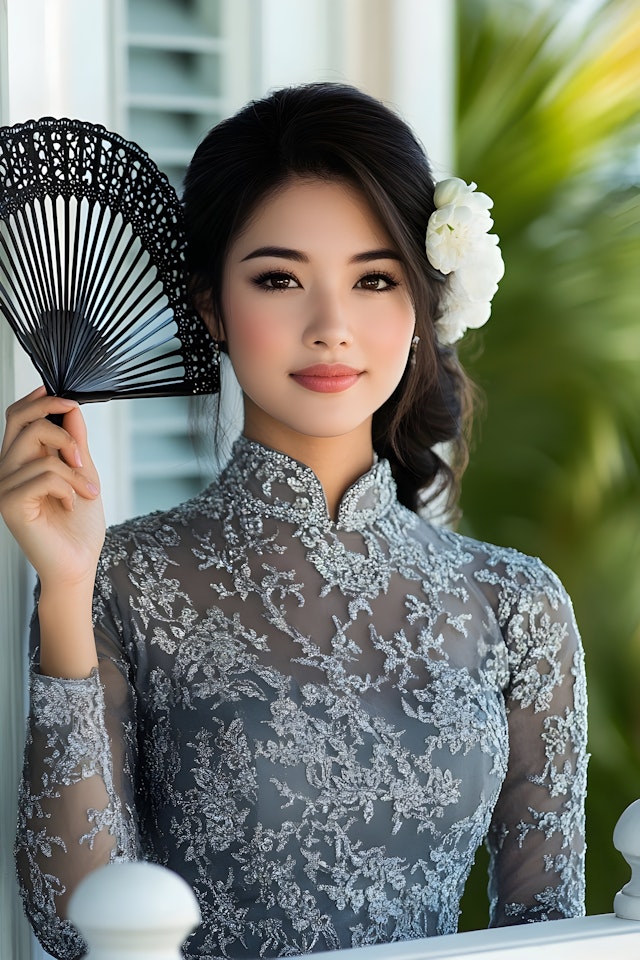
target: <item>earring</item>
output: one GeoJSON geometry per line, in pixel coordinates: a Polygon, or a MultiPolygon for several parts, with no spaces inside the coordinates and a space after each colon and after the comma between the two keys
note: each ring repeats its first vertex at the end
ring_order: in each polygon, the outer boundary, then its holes
{"type": "Polygon", "coordinates": [[[409,361],[411,366],[415,366],[416,361],[417,348],[421,338],[417,335],[415,335],[412,340],[411,345],[409,357],[409,361]]]}

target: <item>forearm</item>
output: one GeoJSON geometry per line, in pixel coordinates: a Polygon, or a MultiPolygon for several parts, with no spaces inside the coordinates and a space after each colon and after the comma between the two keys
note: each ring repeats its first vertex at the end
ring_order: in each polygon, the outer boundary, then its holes
{"type": "Polygon", "coordinates": [[[40,626],[40,672],[44,675],[57,678],[76,679],[87,678],[98,664],[92,624],[92,600],[95,577],[89,576],[79,584],[62,588],[42,583],[38,607],[38,615],[40,626]]]}
{"type": "Polygon", "coordinates": [[[16,845],[16,860],[26,909],[38,937],[46,948],[57,956],[72,957],[79,955],[79,942],[65,921],[68,899],[85,874],[115,858],[135,858],[137,845],[137,833],[132,816],[132,785],[124,773],[124,762],[114,763],[112,741],[106,725],[103,685],[96,670],[88,679],[62,680],[34,674],[32,678],[31,705],[16,845]]]}
{"type": "Polygon", "coordinates": [[[521,609],[528,615],[514,619],[510,639],[515,664],[507,700],[510,749],[509,768],[495,812],[489,841],[493,856],[492,891],[493,924],[576,916],[584,913],[584,808],[587,760],[586,743],[587,718],[584,664],[579,635],[568,598],[563,592],[550,590],[547,598],[526,599],[521,609]]]}

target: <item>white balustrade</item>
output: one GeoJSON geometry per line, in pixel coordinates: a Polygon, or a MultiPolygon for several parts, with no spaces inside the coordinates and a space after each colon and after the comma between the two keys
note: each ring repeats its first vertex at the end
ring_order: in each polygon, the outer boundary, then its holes
{"type": "Polygon", "coordinates": [[[80,883],[70,900],[68,914],[70,920],[83,935],[89,947],[88,958],[96,960],[181,960],[180,948],[186,938],[200,923],[200,910],[193,891],[181,877],[161,866],[145,862],[110,864],[91,873],[80,883]]]}
{"type": "MultiPolygon", "coordinates": [[[[596,960],[638,960],[640,956],[640,867],[640,799],[622,813],[614,832],[614,844],[631,866],[632,878],[615,897],[615,914],[602,915],[478,931],[391,944],[383,944],[343,951],[338,955],[345,960],[511,960],[596,960]]],[[[200,921],[200,912],[193,892],[179,876],[157,865],[139,862],[114,864],[95,871],[81,883],[71,899],[68,916],[89,944],[88,960],[179,960],[181,944],[200,921]]],[[[334,952],[313,954],[314,960],[338,960],[334,952]]]]}
{"type": "Polygon", "coordinates": [[[614,830],[613,838],[616,849],[620,851],[631,867],[632,875],[631,880],[616,894],[614,902],[614,910],[618,917],[640,922],[640,800],[635,800],[621,815],[614,830]]]}

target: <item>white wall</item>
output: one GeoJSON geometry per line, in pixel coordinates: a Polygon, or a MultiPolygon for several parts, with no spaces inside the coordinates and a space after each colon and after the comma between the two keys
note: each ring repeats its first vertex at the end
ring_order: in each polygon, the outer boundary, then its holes
{"type": "Polygon", "coordinates": [[[258,0],[250,7],[255,17],[258,10],[261,26],[257,54],[259,65],[255,79],[257,96],[277,86],[322,79],[352,83],[397,108],[413,127],[425,146],[439,179],[452,173],[454,108],[454,61],[453,56],[455,3],[451,0],[304,0],[258,0]]]}
{"type": "MultiPolygon", "coordinates": [[[[25,595],[25,565],[15,544],[5,527],[0,523],[0,665],[0,772],[0,904],[0,957],[15,960],[27,960],[30,956],[30,935],[16,889],[12,845],[15,828],[16,793],[22,753],[21,746],[24,734],[24,654],[19,640],[25,613],[22,599],[25,595]]],[[[0,321],[0,406],[3,410],[13,398],[13,337],[5,323],[0,321]]],[[[9,115],[7,11],[6,0],[0,0],[0,124],[6,124],[9,115]]]]}

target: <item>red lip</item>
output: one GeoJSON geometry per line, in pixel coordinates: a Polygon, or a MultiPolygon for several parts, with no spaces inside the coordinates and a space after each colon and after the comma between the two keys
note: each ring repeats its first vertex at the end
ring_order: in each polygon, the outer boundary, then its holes
{"type": "Polygon", "coordinates": [[[361,371],[346,365],[338,363],[331,364],[319,363],[292,373],[293,377],[302,376],[321,377],[321,378],[359,375],[361,371]]]}
{"type": "Polygon", "coordinates": [[[292,373],[291,377],[302,387],[315,392],[330,393],[340,392],[349,388],[356,383],[362,372],[344,364],[316,364],[292,373]]]}

